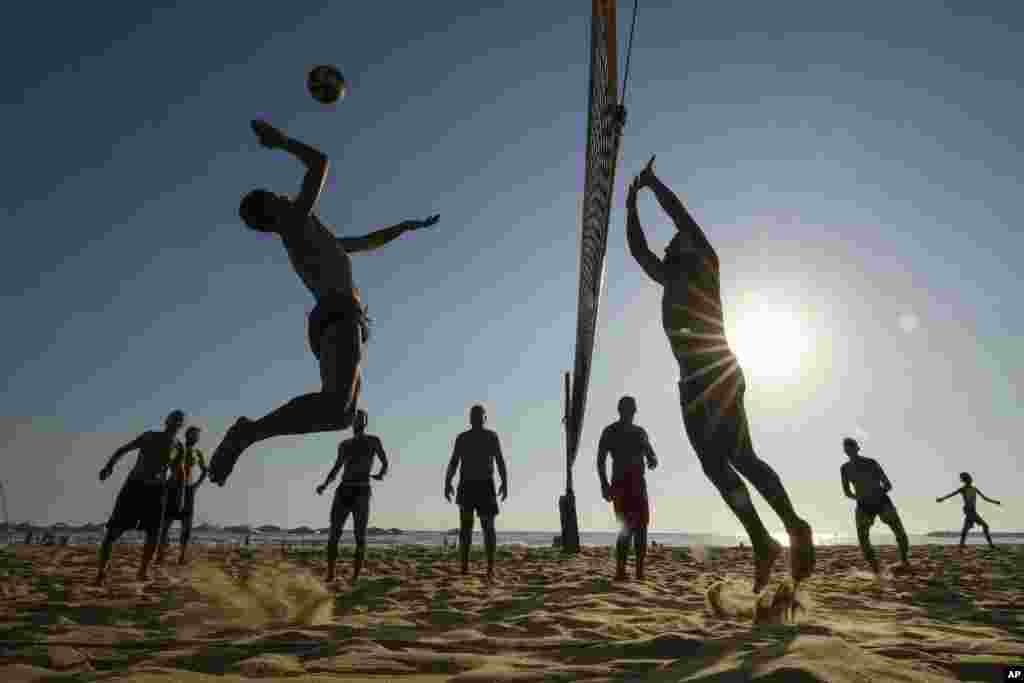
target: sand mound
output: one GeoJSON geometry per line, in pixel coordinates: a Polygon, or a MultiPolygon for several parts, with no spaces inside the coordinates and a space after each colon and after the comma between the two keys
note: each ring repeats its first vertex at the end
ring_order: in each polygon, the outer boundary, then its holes
{"type": "Polygon", "coordinates": [[[178,625],[183,627],[201,623],[207,626],[226,625],[251,628],[282,624],[314,626],[330,623],[333,618],[333,599],[326,587],[307,570],[287,563],[258,565],[242,578],[237,580],[211,564],[200,564],[185,571],[189,587],[202,597],[201,604],[187,610],[178,625]]]}

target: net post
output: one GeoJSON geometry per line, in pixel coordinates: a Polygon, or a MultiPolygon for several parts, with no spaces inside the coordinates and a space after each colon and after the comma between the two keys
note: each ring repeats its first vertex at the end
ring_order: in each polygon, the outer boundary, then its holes
{"type": "Polygon", "coordinates": [[[573,448],[573,440],[569,433],[572,428],[571,408],[570,374],[567,370],[564,375],[565,403],[564,423],[566,431],[566,443],[567,447],[566,460],[566,491],[558,500],[561,528],[561,548],[564,553],[579,553],[579,539],[578,524],[572,478],[572,469],[574,457],[573,448]]]}

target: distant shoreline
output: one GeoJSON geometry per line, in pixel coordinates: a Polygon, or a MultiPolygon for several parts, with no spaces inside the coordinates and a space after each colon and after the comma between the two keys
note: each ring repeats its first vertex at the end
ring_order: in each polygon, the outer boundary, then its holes
{"type": "MultiPolygon", "coordinates": [[[[313,528],[305,525],[292,528],[269,524],[256,526],[246,525],[216,525],[204,523],[193,527],[193,533],[261,536],[273,537],[290,536],[313,536],[328,535],[329,527],[313,528]]],[[[104,533],[106,523],[75,524],[59,523],[47,525],[27,522],[0,524],[0,533],[48,532],[58,534],[104,533]]],[[[459,529],[413,529],[385,528],[370,526],[366,533],[371,536],[437,534],[448,535],[457,534],[459,529]]],[[[708,532],[663,531],[651,529],[650,533],[702,537],[731,538],[734,534],[719,534],[708,532]]],[[[961,530],[941,530],[909,535],[934,538],[959,538],[961,530]]],[[[541,530],[508,529],[504,533],[516,534],[543,534],[560,535],[559,529],[541,530]]],[[[994,538],[1024,538],[1024,531],[993,531],[990,535],[994,538]]],[[[616,533],[609,530],[581,530],[580,533],[591,534],[616,533]]],[[[983,537],[982,531],[972,531],[968,533],[968,538],[983,537]]],[[[737,540],[743,537],[736,535],[737,540]]]]}

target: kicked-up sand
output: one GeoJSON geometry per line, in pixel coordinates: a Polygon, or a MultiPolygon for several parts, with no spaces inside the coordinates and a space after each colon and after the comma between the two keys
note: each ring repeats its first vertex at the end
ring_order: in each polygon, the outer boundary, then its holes
{"type": "MultiPolygon", "coordinates": [[[[615,583],[610,548],[586,548],[578,555],[564,558],[552,549],[501,546],[495,582],[483,581],[483,560],[475,550],[471,576],[460,576],[454,550],[415,546],[370,548],[363,576],[353,588],[344,581],[325,587],[323,549],[283,554],[281,548],[229,549],[196,546],[190,566],[157,568],[149,582],[134,581],[141,546],[117,545],[106,586],[93,588],[96,547],[0,547],[0,681],[126,681],[154,683],[261,680],[442,682],[499,681],[627,681],[920,682],[1001,680],[1005,664],[1024,664],[1024,546],[981,547],[923,546],[912,548],[913,573],[886,573],[880,580],[867,571],[856,546],[820,547],[816,574],[790,595],[784,554],[773,581],[758,600],[752,593],[750,549],[659,548],[649,553],[646,579],[615,583]]],[[[343,546],[339,567],[346,578],[351,547],[343,546]]],[[[895,562],[895,547],[880,547],[880,560],[895,562]]]]}

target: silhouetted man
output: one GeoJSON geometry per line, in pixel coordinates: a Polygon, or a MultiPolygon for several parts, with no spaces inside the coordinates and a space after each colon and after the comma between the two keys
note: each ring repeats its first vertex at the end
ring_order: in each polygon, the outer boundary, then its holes
{"type": "Polygon", "coordinates": [[[484,427],[487,417],[483,405],[474,405],[470,412],[471,428],[457,436],[446,474],[444,496],[450,503],[453,492],[452,481],[457,469],[461,473],[455,501],[460,507],[460,556],[462,573],[467,574],[474,519],[474,513],[479,516],[484,538],[487,561],[487,579],[491,580],[493,576],[496,542],[495,518],[499,512],[497,497],[499,493],[503,503],[507,498],[507,472],[498,436],[495,432],[484,427]],[[496,463],[501,482],[500,487],[496,495],[493,476],[496,463]]]}
{"type": "Polygon", "coordinates": [[[139,529],[145,532],[144,548],[138,573],[138,580],[147,580],[149,566],[156,550],[162,525],[167,492],[167,473],[172,461],[180,451],[181,445],[176,436],[186,419],[183,411],[175,410],[166,417],[164,431],[147,431],[129,443],[116,450],[99,474],[100,481],[104,481],[112,474],[114,466],[128,452],[139,450],[138,458],[119,493],[102,542],[95,585],[102,585],[110,558],[113,544],[125,531],[139,529]]]}
{"type": "Polygon", "coordinates": [[[965,517],[960,539],[959,547],[961,551],[965,545],[967,533],[976,524],[980,525],[991,549],[995,547],[990,534],[989,524],[977,513],[976,504],[978,496],[991,503],[1001,505],[999,501],[987,497],[978,490],[973,484],[973,480],[970,474],[963,471],[959,476],[964,485],[951,493],[936,499],[939,503],[959,493],[963,498],[963,510],[965,517]]]}
{"type": "Polygon", "coordinates": [[[720,291],[719,260],[705,235],[678,198],[653,174],[654,157],[630,186],[627,197],[627,238],[630,252],[646,274],[663,287],[662,323],[680,370],[679,392],[684,424],[691,443],[706,473],[748,533],[755,558],[755,593],[763,589],[782,547],[768,533],[755,508],[740,474],[752,483],[782,520],[790,537],[792,573],[795,582],[809,576],[815,563],[811,527],[797,515],[778,475],[767,463],[758,458],[752,445],[744,403],[745,377],[726,339],[720,291]],[[660,205],[674,221],[677,232],[660,260],[648,247],[636,210],[637,192],[645,187],[651,189],[660,205]]]}
{"type": "Polygon", "coordinates": [[[650,516],[644,467],[654,469],[658,462],[645,430],[633,422],[637,409],[635,398],[625,395],[619,400],[618,407],[620,419],[603,430],[598,445],[597,467],[603,499],[613,503],[616,516],[621,526],[616,545],[616,580],[626,580],[626,563],[631,538],[634,544],[636,557],[636,579],[643,579],[644,562],[646,554],[647,532],[650,516]],[[610,454],[612,459],[612,477],[609,485],[606,472],[606,460],[610,454]]]}
{"type": "Polygon", "coordinates": [[[360,409],[356,412],[353,437],[343,441],[339,444],[336,462],[324,482],[315,489],[319,496],[344,467],[342,480],[335,492],[330,515],[330,531],[327,549],[327,570],[326,581],[334,581],[339,539],[349,514],[353,515],[355,549],[351,582],[356,583],[364,561],[366,549],[366,534],[370,509],[371,490],[370,479],[382,480],[388,469],[388,461],[380,440],[377,436],[364,433],[369,420],[366,411],[360,409]],[[375,456],[381,460],[381,470],[376,474],[370,474],[375,456]]]}
{"type": "Polygon", "coordinates": [[[351,425],[360,393],[360,367],[363,345],[367,339],[368,320],[354,283],[349,254],[374,249],[390,242],[405,232],[434,225],[440,217],[435,215],[421,221],[411,220],[356,238],[336,238],[313,211],[328,172],[328,159],[322,152],[290,138],[266,122],[254,121],[252,125],[261,145],[271,149],[283,149],[301,160],[307,168],[298,196],[294,200],[263,190],[252,191],[243,198],[239,210],[243,222],[252,229],[280,235],[294,270],[317,301],[309,317],[308,334],[311,350],[320,363],[321,391],[300,396],[256,421],[241,416],[228,431],[210,461],[210,479],[223,486],[242,452],[252,444],[276,436],[343,430],[351,425]]]}
{"type": "Polygon", "coordinates": [[[157,563],[163,563],[166,552],[170,527],[176,519],[181,522],[179,564],[184,566],[187,556],[187,549],[193,524],[196,492],[207,477],[207,468],[203,453],[197,446],[201,434],[199,426],[190,426],[186,431],[185,444],[171,463],[167,502],[157,558],[157,563]],[[200,470],[200,478],[193,483],[192,473],[194,466],[200,470]]]}
{"type": "Polygon", "coordinates": [[[872,459],[859,455],[860,449],[858,442],[852,438],[848,437],[843,440],[843,449],[850,460],[841,466],[841,474],[843,490],[846,497],[857,501],[855,517],[859,543],[864,557],[876,574],[880,573],[880,567],[870,540],[870,530],[877,516],[894,532],[900,551],[903,568],[908,568],[909,542],[898,513],[888,493],[893,487],[879,463],[872,459]]]}

